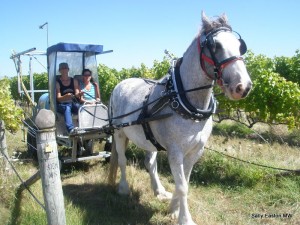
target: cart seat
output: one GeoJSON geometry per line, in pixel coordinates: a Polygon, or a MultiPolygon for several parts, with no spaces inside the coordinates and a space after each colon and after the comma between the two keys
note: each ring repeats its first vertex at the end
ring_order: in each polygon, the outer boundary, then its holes
{"type": "Polygon", "coordinates": [[[96,103],[98,104],[86,104],[79,108],[78,117],[79,128],[93,128],[97,127],[99,128],[104,126],[108,124],[108,112],[107,108],[104,104],[100,103],[96,103]]]}

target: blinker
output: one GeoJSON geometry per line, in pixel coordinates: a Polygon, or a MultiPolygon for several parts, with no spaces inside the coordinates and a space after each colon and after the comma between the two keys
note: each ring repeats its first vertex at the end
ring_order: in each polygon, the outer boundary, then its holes
{"type": "Polygon", "coordinates": [[[243,39],[239,39],[240,43],[240,48],[239,48],[241,56],[242,55],[244,55],[247,51],[247,46],[244,40],[243,39]]]}
{"type": "Polygon", "coordinates": [[[247,51],[247,46],[245,42],[241,37],[241,36],[238,32],[234,31],[232,31],[229,29],[225,27],[221,27],[221,28],[216,29],[212,31],[207,34],[205,34],[205,31],[200,37],[200,44],[202,49],[207,44],[210,46],[208,47],[213,47],[215,45],[213,37],[214,36],[219,32],[222,31],[228,31],[233,32],[238,35],[237,39],[239,40],[240,44],[240,49],[239,47],[240,55],[244,55],[247,51]]]}

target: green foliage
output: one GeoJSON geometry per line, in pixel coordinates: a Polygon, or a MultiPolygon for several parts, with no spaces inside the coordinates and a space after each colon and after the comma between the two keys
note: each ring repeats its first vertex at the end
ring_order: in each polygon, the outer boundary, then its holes
{"type": "MultiPolygon", "coordinates": [[[[298,111],[300,104],[300,89],[299,85],[300,79],[300,52],[298,49],[293,57],[275,57],[272,59],[262,55],[255,55],[249,50],[246,56],[245,61],[253,83],[253,90],[247,98],[239,101],[233,101],[229,100],[223,96],[218,96],[219,106],[219,117],[221,120],[226,119],[231,119],[246,122],[250,128],[256,123],[260,122],[276,124],[281,123],[286,124],[291,128],[300,128],[300,116],[298,111]]],[[[108,104],[111,93],[114,87],[120,82],[125,79],[133,77],[153,79],[157,80],[164,76],[168,71],[170,63],[165,57],[163,61],[154,61],[153,66],[149,69],[145,64],[141,64],[140,67],[134,67],[127,69],[124,68],[120,70],[112,69],[100,63],[98,67],[98,73],[100,85],[102,101],[106,104],[108,104]]],[[[34,74],[34,83],[35,89],[48,89],[46,72],[42,74],[34,74]]],[[[14,99],[20,99],[20,95],[17,92],[17,78],[15,77],[10,80],[12,89],[12,95],[14,99]]],[[[29,76],[23,76],[23,82],[29,90],[29,76]]],[[[37,100],[41,94],[39,93],[34,96],[37,100]]]]}
{"type": "Polygon", "coordinates": [[[152,69],[153,79],[159,79],[166,75],[170,67],[170,64],[168,60],[166,59],[168,58],[164,58],[164,60],[160,62],[156,60],[157,61],[154,61],[153,67],[152,69]]]}
{"type": "Polygon", "coordinates": [[[98,69],[98,76],[100,85],[102,102],[108,103],[111,93],[115,86],[120,82],[125,79],[134,77],[137,78],[142,78],[153,79],[157,80],[167,74],[169,67],[169,63],[166,58],[162,62],[154,61],[152,68],[148,68],[145,64],[141,64],[139,68],[133,67],[129,69],[124,68],[119,71],[110,68],[103,64],[99,64],[98,69]]]}
{"type": "MultiPolygon", "coordinates": [[[[223,96],[218,97],[220,104],[221,111],[220,115],[226,118],[233,118],[239,110],[244,111],[248,121],[251,121],[252,125],[257,122],[274,123],[282,123],[287,124],[289,128],[300,127],[300,118],[299,114],[300,100],[300,88],[298,84],[286,80],[281,74],[277,73],[279,67],[275,65],[278,64],[278,58],[273,60],[262,55],[256,56],[253,53],[249,52],[246,57],[246,64],[251,76],[253,83],[253,89],[249,96],[246,99],[238,101],[231,101],[223,96]]],[[[284,70],[282,64],[280,68],[282,73],[291,74],[288,76],[292,77],[288,63],[286,66],[289,70],[284,70]]],[[[298,52],[296,57],[299,57],[298,52]]]]}
{"type": "Polygon", "coordinates": [[[5,79],[0,80],[0,120],[3,120],[5,124],[6,129],[7,129],[12,132],[16,132],[19,128],[21,123],[21,120],[23,116],[23,112],[20,108],[16,107],[12,98],[10,90],[10,84],[9,80],[5,78],[5,79]]]}
{"type": "Polygon", "coordinates": [[[226,134],[227,135],[234,136],[238,137],[243,138],[247,137],[248,135],[253,133],[253,130],[252,130],[244,125],[239,123],[230,124],[226,123],[217,123],[219,124],[215,124],[213,128],[213,134],[218,135],[222,135],[226,134]]]}
{"type": "MultiPolygon", "coordinates": [[[[34,85],[34,89],[37,90],[48,90],[48,77],[47,73],[43,73],[39,74],[38,73],[34,73],[33,75],[34,85]]],[[[18,80],[17,76],[10,79],[11,90],[11,94],[14,100],[22,100],[22,98],[23,96],[18,93],[18,80]]],[[[22,80],[27,90],[30,90],[30,79],[28,75],[26,76],[22,76],[22,80]]],[[[37,101],[39,98],[43,93],[35,93],[35,100],[37,101]]],[[[24,100],[28,102],[28,99],[26,99],[24,100]]]]}
{"type": "Polygon", "coordinates": [[[15,100],[20,100],[20,96],[18,92],[18,80],[17,76],[13,77],[8,81],[10,81],[11,91],[12,98],[15,100]]]}
{"type": "Polygon", "coordinates": [[[274,59],[275,71],[285,78],[286,78],[286,80],[294,82],[300,84],[300,52],[298,49],[293,57],[275,57],[274,59]]]}
{"type": "Polygon", "coordinates": [[[118,71],[115,69],[111,69],[103,64],[99,64],[98,69],[98,76],[100,87],[101,95],[101,99],[104,103],[108,103],[111,91],[116,86],[119,81],[120,78],[118,78],[118,71]]]}

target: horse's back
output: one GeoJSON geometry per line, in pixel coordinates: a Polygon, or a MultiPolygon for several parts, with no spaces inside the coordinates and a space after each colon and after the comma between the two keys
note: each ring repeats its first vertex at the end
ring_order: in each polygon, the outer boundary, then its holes
{"type": "MultiPolygon", "coordinates": [[[[149,90],[149,86],[143,79],[139,78],[129,78],[120,82],[114,89],[112,93],[111,100],[111,102],[113,117],[115,117],[129,113],[141,107],[145,98],[145,93],[146,95],[149,90]]],[[[114,120],[114,122],[126,120],[136,118],[138,115],[140,111],[139,112],[133,113],[127,116],[121,118],[117,120],[114,120]]]]}
{"type": "MultiPolygon", "coordinates": [[[[146,95],[150,93],[151,88],[154,84],[149,84],[146,80],[139,78],[130,78],[124,80],[117,85],[114,89],[111,96],[111,103],[112,118],[113,116],[112,123],[115,125],[137,121],[139,117],[145,100],[146,95]],[[120,116],[120,118],[114,119],[114,118],[120,116]]],[[[139,147],[151,151],[155,150],[154,146],[146,139],[143,129],[141,125],[135,125],[119,129],[115,131],[115,140],[120,138],[124,140],[123,137],[127,136],[126,137],[131,140],[139,147]]]]}

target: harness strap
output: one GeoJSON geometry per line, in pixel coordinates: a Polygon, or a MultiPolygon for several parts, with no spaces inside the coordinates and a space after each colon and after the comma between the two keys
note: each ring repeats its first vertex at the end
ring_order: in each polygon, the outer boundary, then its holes
{"type": "MultiPolygon", "coordinates": [[[[166,151],[166,149],[162,146],[157,141],[153,134],[152,130],[148,122],[144,122],[146,123],[141,123],[141,124],[143,128],[146,139],[150,141],[156,148],[159,151],[163,150],[166,151]]],[[[152,116],[152,114],[150,114],[146,111],[148,111],[148,106],[147,102],[148,102],[151,91],[152,91],[153,85],[151,85],[150,89],[149,87],[149,92],[145,97],[145,99],[143,103],[143,107],[140,114],[138,118],[138,121],[142,121],[152,116]]]]}
{"type": "MultiPolygon", "coordinates": [[[[180,67],[182,62],[182,58],[180,58],[177,62],[174,69],[175,70],[173,74],[170,76],[174,77],[173,84],[170,84],[172,90],[176,82],[176,86],[177,90],[174,91],[177,93],[177,96],[173,98],[173,101],[170,107],[185,118],[200,121],[200,120],[204,120],[208,118],[214,113],[215,113],[216,107],[216,102],[212,94],[211,96],[209,104],[209,105],[207,109],[198,109],[193,106],[189,101],[187,98],[186,93],[192,90],[200,90],[205,89],[212,88],[212,85],[208,85],[193,89],[187,90],[184,89],[180,73],[180,67]]],[[[170,79],[169,82],[172,82],[172,79],[170,79]]]]}

